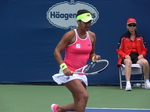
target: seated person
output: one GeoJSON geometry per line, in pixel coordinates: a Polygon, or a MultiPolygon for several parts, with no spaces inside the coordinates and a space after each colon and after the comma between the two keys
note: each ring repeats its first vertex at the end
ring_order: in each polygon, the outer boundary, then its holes
{"type": "Polygon", "coordinates": [[[145,46],[144,40],[141,34],[137,33],[136,28],[137,30],[137,23],[135,19],[133,18],[129,18],[127,21],[127,23],[126,27],[128,31],[124,34],[121,36],[120,41],[118,44],[118,47],[117,52],[119,56],[118,61],[117,67],[118,66],[122,65],[120,64],[125,64],[125,70],[126,86],[125,90],[127,91],[131,91],[132,89],[130,81],[131,73],[131,65],[136,63],[139,64],[143,67],[143,71],[145,79],[145,89],[150,89],[149,74],[149,64],[147,60],[145,59],[147,52],[147,48],[145,46]]]}

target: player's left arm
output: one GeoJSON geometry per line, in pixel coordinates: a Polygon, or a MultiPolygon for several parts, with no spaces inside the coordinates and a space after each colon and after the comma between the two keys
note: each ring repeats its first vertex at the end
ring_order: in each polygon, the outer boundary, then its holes
{"type": "Polygon", "coordinates": [[[96,37],[95,33],[94,33],[90,31],[89,32],[90,37],[92,44],[92,48],[89,59],[93,61],[100,60],[101,58],[101,56],[96,54],[95,51],[96,37]]]}

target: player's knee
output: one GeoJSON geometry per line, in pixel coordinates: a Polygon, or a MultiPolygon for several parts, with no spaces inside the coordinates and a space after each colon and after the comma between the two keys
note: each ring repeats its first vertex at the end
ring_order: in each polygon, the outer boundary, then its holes
{"type": "Polygon", "coordinates": [[[81,99],[85,101],[89,100],[88,99],[88,93],[86,92],[82,94],[82,98],[81,99]]]}

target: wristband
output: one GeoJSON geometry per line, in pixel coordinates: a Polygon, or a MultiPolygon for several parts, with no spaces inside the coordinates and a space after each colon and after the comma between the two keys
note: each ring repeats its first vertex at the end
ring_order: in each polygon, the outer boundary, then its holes
{"type": "Polygon", "coordinates": [[[95,56],[93,56],[92,59],[93,63],[95,60],[95,56]]]}
{"type": "Polygon", "coordinates": [[[62,70],[66,70],[64,69],[68,68],[66,64],[65,63],[61,63],[63,64],[60,64],[60,67],[62,70]]]}

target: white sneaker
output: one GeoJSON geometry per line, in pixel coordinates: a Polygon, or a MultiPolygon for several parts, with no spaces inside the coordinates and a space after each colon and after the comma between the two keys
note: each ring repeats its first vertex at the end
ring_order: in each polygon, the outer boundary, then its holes
{"type": "Polygon", "coordinates": [[[146,82],[145,85],[145,89],[150,89],[150,82],[146,82]]]}
{"type": "Polygon", "coordinates": [[[126,86],[125,90],[127,91],[131,91],[132,90],[131,85],[132,84],[126,84],[126,86]]]}

